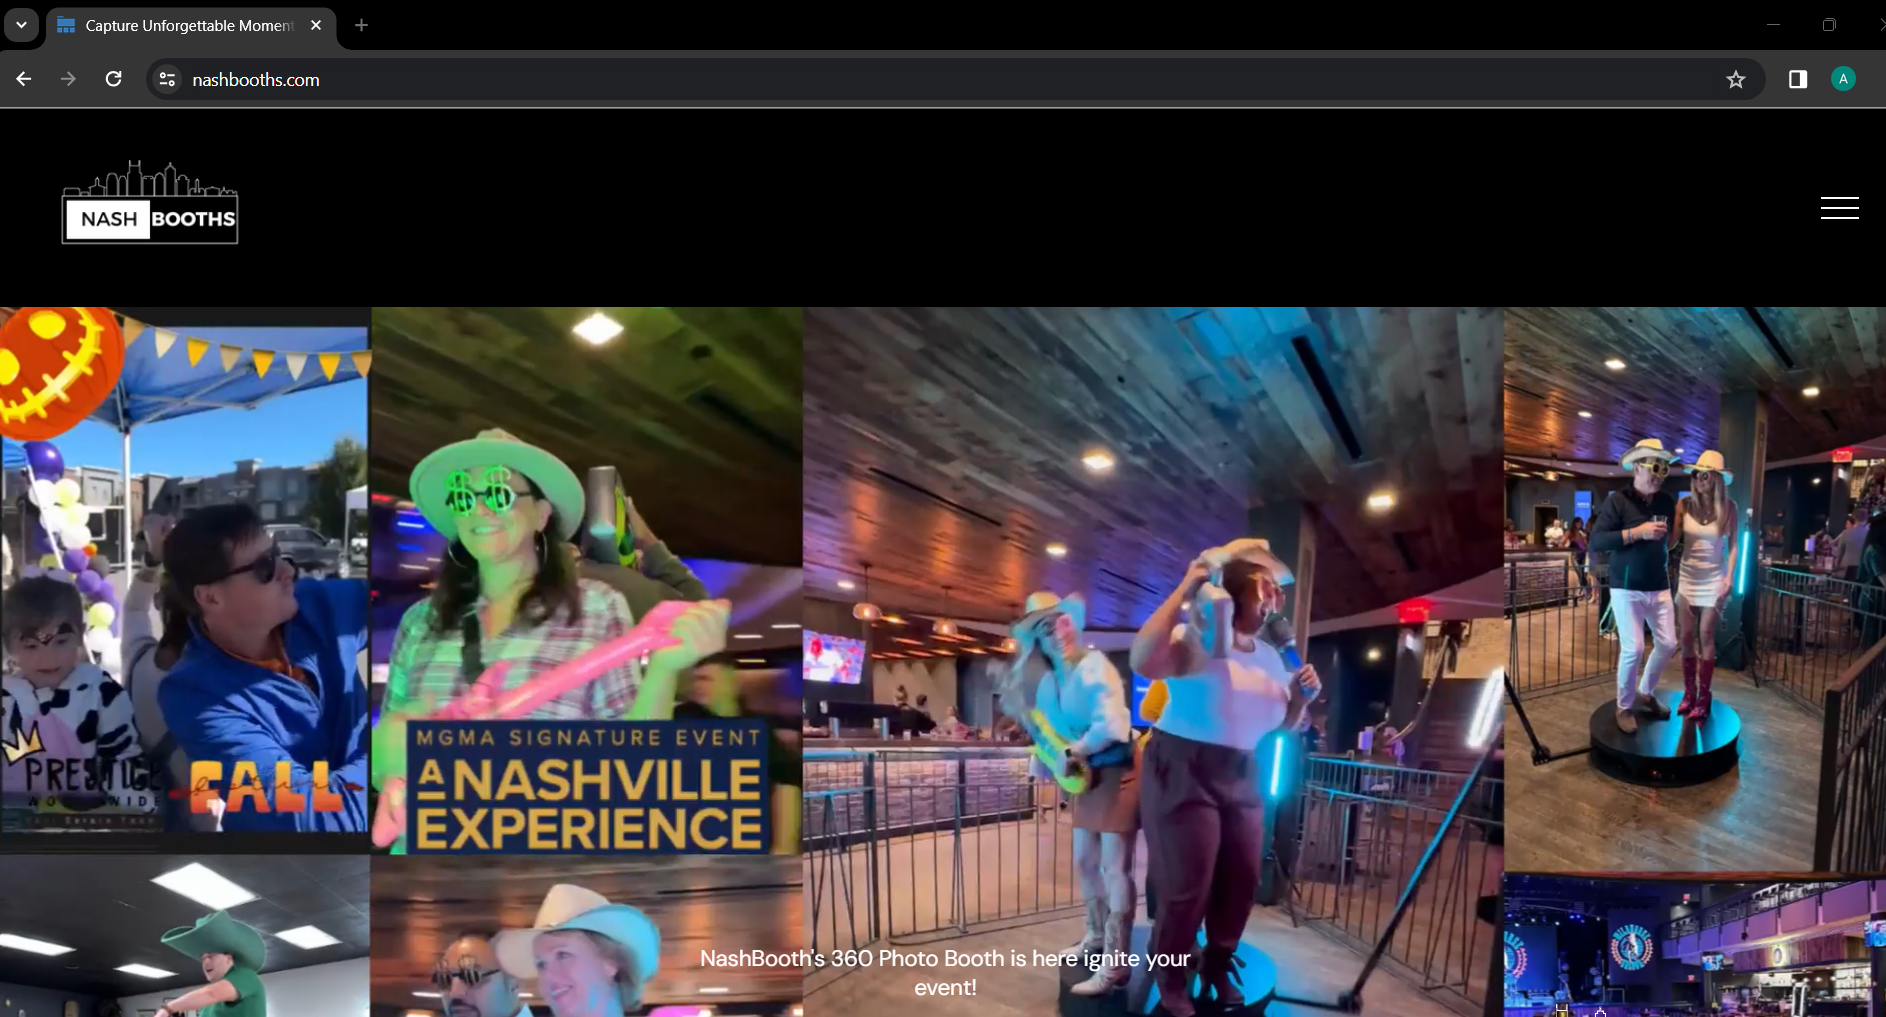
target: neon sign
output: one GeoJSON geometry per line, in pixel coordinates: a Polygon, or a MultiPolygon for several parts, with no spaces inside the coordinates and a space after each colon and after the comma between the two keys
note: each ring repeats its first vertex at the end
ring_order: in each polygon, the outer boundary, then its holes
{"type": "Polygon", "coordinates": [[[1504,931],[1503,961],[1505,977],[1509,980],[1515,980],[1523,973],[1527,965],[1527,952],[1521,939],[1513,931],[1504,931]]]}
{"type": "Polygon", "coordinates": [[[1615,963],[1623,970],[1634,971],[1644,968],[1654,956],[1654,949],[1650,935],[1643,927],[1634,924],[1620,927],[1612,933],[1611,952],[1615,963]]]}

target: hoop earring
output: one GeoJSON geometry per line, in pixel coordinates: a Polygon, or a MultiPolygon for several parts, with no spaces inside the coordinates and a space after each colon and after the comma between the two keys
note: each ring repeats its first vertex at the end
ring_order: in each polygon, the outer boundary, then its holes
{"type": "Polygon", "coordinates": [[[448,543],[447,556],[453,563],[458,565],[463,568],[471,569],[475,571],[476,567],[475,563],[467,563],[460,561],[456,553],[456,549],[459,545],[457,541],[448,543]]]}
{"type": "Polygon", "coordinates": [[[547,567],[548,550],[549,542],[546,534],[542,531],[538,531],[536,535],[536,544],[538,552],[540,571],[547,567]]]}

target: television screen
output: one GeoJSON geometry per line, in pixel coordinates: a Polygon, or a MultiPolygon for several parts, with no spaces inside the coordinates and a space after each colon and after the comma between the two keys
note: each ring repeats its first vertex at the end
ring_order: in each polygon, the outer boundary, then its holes
{"type": "Polygon", "coordinates": [[[1870,948],[1886,948],[1886,919],[1870,919],[1864,925],[1864,937],[1865,945],[1870,948]]]}
{"type": "Polygon", "coordinates": [[[1705,971],[1719,971],[1723,969],[1724,963],[1724,955],[1720,953],[1703,953],[1701,957],[1701,965],[1705,971]]]}
{"type": "Polygon", "coordinates": [[[804,648],[804,678],[808,681],[848,684],[861,684],[864,665],[864,644],[859,640],[802,630],[802,640],[804,648]]]}

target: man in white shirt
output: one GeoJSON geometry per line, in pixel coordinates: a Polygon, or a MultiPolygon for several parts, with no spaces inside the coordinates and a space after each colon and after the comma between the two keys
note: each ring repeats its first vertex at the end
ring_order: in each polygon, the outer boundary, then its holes
{"type": "Polygon", "coordinates": [[[1836,567],[1842,579],[1853,581],[1857,576],[1861,553],[1869,532],[1869,523],[1856,513],[1850,513],[1845,528],[1835,541],[1836,567]]]}
{"type": "Polygon", "coordinates": [[[531,1017],[529,1007],[520,1001],[518,981],[503,971],[488,938],[482,935],[468,934],[458,938],[448,946],[435,967],[434,982],[444,996],[445,1017],[531,1017]]]}

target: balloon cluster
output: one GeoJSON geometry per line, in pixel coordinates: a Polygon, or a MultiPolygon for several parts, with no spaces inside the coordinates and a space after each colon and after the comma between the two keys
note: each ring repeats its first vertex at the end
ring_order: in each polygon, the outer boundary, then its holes
{"type": "Polygon", "coordinates": [[[28,497],[37,510],[39,525],[28,534],[28,554],[38,565],[26,568],[26,574],[54,576],[75,583],[86,604],[86,648],[100,654],[119,634],[120,599],[108,578],[108,563],[100,557],[90,535],[90,516],[96,509],[82,504],[82,491],[77,481],[66,477],[63,457],[55,446],[41,440],[23,443],[32,480],[28,497]]]}

